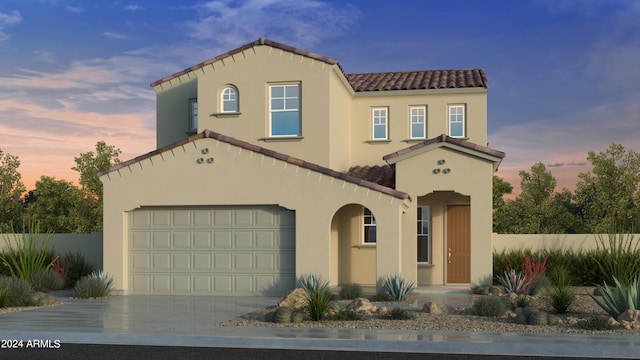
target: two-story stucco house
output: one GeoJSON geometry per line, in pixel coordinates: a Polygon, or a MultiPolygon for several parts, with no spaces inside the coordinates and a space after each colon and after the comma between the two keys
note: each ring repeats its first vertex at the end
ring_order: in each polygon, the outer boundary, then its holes
{"type": "Polygon", "coordinates": [[[116,288],[127,293],[186,294],[281,295],[295,286],[295,279],[303,274],[316,273],[334,285],[353,283],[373,286],[380,277],[399,273],[420,285],[487,283],[492,277],[492,176],[505,154],[487,147],[487,81],[483,69],[472,69],[356,74],[346,74],[336,60],[262,38],[150,84],[157,94],[157,150],[120,164],[99,175],[104,185],[104,270],[114,276],[116,288]]]}

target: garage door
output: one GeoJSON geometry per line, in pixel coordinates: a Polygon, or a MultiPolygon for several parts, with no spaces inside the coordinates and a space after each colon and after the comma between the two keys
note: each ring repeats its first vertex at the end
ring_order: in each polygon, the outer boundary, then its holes
{"type": "Polygon", "coordinates": [[[177,208],[142,208],[130,214],[129,272],[131,293],[140,294],[202,294],[225,295],[259,295],[280,296],[295,287],[295,212],[274,206],[239,206],[235,207],[177,208]]]}

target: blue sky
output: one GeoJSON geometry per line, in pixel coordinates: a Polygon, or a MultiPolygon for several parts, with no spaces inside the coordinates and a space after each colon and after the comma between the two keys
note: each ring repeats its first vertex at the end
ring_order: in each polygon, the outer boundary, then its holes
{"type": "Polygon", "coordinates": [[[20,171],[29,190],[42,174],[77,182],[73,159],[102,140],[123,150],[123,161],[150,151],[155,148],[155,96],[148,83],[254,40],[262,36],[337,59],[347,73],[485,67],[490,85],[488,96],[489,145],[508,154],[497,174],[516,186],[519,182],[518,171],[527,170],[537,161],[546,164],[562,186],[574,187],[578,173],[588,171],[587,151],[604,151],[613,141],[640,153],[640,1],[606,0],[475,0],[419,1],[323,0],[167,1],[3,0],[0,4],[0,149],[21,159],[20,171]]]}

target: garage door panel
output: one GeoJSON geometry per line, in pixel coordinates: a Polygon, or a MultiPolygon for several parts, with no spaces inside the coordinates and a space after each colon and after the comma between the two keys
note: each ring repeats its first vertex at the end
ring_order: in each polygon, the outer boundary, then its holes
{"type": "Polygon", "coordinates": [[[243,295],[281,295],[295,287],[295,217],[292,211],[276,207],[225,206],[219,207],[139,209],[131,213],[130,250],[130,274],[131,289],[135,293],[243,295]],[[289,223],[291,227],[282,226],[289,223]]]}

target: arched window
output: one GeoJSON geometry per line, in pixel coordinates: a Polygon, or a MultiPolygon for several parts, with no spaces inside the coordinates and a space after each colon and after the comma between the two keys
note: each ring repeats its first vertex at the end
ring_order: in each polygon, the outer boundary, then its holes
{"type": "Polygon", "coordinates": [[[227,86],[222,90],[221,97],[221,112],[238,112],[239,106],[238,96],[238,92],[236,88],[232,86],[227,86]]]}

